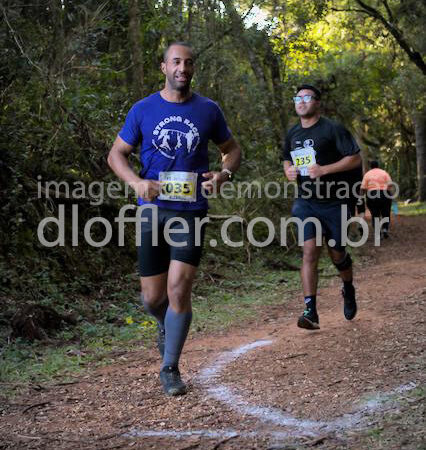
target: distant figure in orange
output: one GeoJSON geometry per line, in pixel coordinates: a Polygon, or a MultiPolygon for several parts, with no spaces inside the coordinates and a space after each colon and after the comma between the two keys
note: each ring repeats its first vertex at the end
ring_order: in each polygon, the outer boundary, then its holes
{"type": "Polygon", "coordinates": [[[390,216],[392,203],[392,191],[391,193],[392,180],[389,174],[384,170],[379,168],[379,164],[377,160],[370,161],[370,170],[366,172],[362,180],[361,189],[366,192],[367,202],[367,206],[371,213],[375,233],[380,232],[384,239],[389,237],[390,216]],[[378,229],[381,224],[382,221],[382,227],[378,229]],[[388,219],[384,221],[383,219],[388,219]]]}

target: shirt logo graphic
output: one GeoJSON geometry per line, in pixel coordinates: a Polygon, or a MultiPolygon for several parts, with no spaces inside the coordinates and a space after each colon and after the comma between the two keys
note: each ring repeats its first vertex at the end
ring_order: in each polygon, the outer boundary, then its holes
{"type": "Polygon", "coordinates": [[[316,155],[316,151],[314,149],[314,140],[312,139],[307,139],[303,141],[303,146],[300,144],[302,144],[301,141],[295,141],[294,151],[295,150],[310,149],[314,150],[314,151],[316,155]]]}
{"type": "Polygon", "coordinates": [[[200,138],[198,130],[190,120],[182,118],[181,116],[169,116],[158,123],[153,132],[152,144],[162,155],[170,159],[175,159],[178,151],[189,153],[194,152],[199,144],[200,138]]]}

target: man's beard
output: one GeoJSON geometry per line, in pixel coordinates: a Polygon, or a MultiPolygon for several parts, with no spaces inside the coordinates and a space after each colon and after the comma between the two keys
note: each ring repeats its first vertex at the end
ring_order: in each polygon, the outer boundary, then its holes
{"type": "Polygon", "coordinates": [[[169,77],[169,83],[173,90],[179,91],[179,92],[184,94],[188,92],[189,93],[191,80],[187,80],[189,81],[184,84],[181,84],[175,81],[174,76],[171,80],[169,77]]]}
{"type": "Polygon", "coordinates": [[[302,118],[310,118],[316,116],[317,112],[317,110],[310,110],[312,111],[307,111],[303,113],[297,114],[302,118]]]}

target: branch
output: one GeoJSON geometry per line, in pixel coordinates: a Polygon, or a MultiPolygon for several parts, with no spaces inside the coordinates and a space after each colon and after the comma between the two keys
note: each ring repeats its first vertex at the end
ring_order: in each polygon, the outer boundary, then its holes
{"type": "Polygon", "coordinates": [[[233,34],[237,40],[238,39],[247,55],[249,61],[255,76],[262,89],[266,89],[266,77],[261,63],[253,47],[247,38],[245,33],[246,31],[243,20],[242,20],[240,15],[237,11],[234,2],[230,0],[222,0],[222,2],[225,6],[225,8],[231,22],[231,26],[233,27],[233,34]]]}
{"type": "Polygon", "coordinates": [[[27,406],[22,412],[22,414],[24,414],[31,409],[38,407],[44,406],[50,404],[50,401],[46,401],[44,402],[38,403],[27,406]]]}
{"type": "Polygon", "coordinates": [[[386,29],[390,32],[395,39],[399,45],[406,53],[411,61],[421,70],[424,75],[426,75],[426,65],[420,53],[412,49],[408,43],[404,38],[401,31],[396,28],[393,24],[386,20],[380,12],[372,7],[368,5],[361,0],[355,0],[365,11],[369,15],[382,23],[386,29]]]}
{"type": "Polygon", "coordinates": [[[388,4],[387,0],[382,0],[382,4],[383,3],[385,7],[389,18],[391,22],[394,22],[394,18],[390,8],[388,4]]]}
{"type": "Polygon", "coordinates": [[[0,101],[3,101],[4,97],[5,97],[6,93],[11,87],[14,84],[15,80],[12,80],[10,84],[4,89],[0,95],[0,101]]]}
{"type": "Polygon", "coordinates": [[[75,70],[95,70],[108,72],[117,74],[126,71],[134,66],[134,64],[133,63],[122,69],[116,70],[110,68],[106,68],[95,65],[79,66],[71,66],[62,70],[62,74],[63,73],[75,70]]]}
{"type": "Polygon", "coordinates": [[[364,135],[361,135],[361,139],[363,142],[365,144],[369,146],[376,147],[374,148],[378,148],[380,147],[380,143],[375,142],[369,138],[364,135]]]}
{"type": "Polygon", "coordinates": [[[255,3],[255,0],[253,0],[250,7],[246,13],[242,15],[242,20],[244,21],[245,19],[249,14],[253,8],[255,3]]]}
{"type": "Polygon", "coordinates": [[[41,75],[43,75],[43,71],[40,66],[34,63],[24,50],[20,42],[19,41],[18,36],[14,29],[12,27],[8,19],[5,8],[3,6],[2,8],[3,14],[6,22],[13,37],[15,42],[19,49],[22,55],[23,56],[27,59],[29,63],[33,66],[39,71],[41,75]]]}
{"type": "MultiPolygon", "coordinates": [[[[218,43],[220,42],[220,40],[231,32],[233,28],[231,27],[230,27],[224,31],[220,37],[220,38],[210,42],[206,46],[201,49],[195,54],[195,58],[199,57],[201,54],[213,47],[218,43]]],[[[254,7],[255,1],[253,1],[248,11],[242,16],[242,21],[246,18],[253,8],[254,7]]]]}
{"type": "Polygon", "coordinates": [[[216,40],[211,41],[205,46],[198,51],[194,56],[195,60],[196,59],[203,53],[211,48],[215,46],[227,35],[232,31],[232,27],[230,27],[224,31],[219,38],[215,39],[216,40]]]}
{"type": "Polygon", "coordinates": [[[361,13],[368,14],[367,12],[361,9],[350,8],[348,9],[342,9],[331,7],[330,9],[331,11],[342,12],[357,12],[361,13]]]}

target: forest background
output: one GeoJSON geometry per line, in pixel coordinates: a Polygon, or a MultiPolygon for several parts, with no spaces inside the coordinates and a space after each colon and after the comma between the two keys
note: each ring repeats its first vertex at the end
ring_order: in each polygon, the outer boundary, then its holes
{"type": "MultiPolygon", "coordinates": [[[[179,39],[194,44],[197,70],[193,81],[194,90],[217,101],[223,109],[229,125],[244,151],[244,161],[235,181],[285,182],[279,157],[283,133],[296,122],[292,97],[297,86],[303,82],[313,83],[323,91],[323,114],[344,123],[353,133],[361,146],[364,163],[375,157],[400,186],[400,198],[425,200],[426,105],[425,88],[426,65],[423,58],[426,46],[423,32],[426,15],[425,3],[414,0],[223,1],[213,0],[136,0],[120,1],[23,0],[2,2],[0,30],[0,125],[1,129],[0,178],[1,235],[0,248],[0,320],[3,358],[12,353],[21,363],[29,353],[10,346],[12,322],[25,305],[45,305],[71,319],[72,327],[61,334],[62,342],[88,343],[91,337],[110,337],[138,320],[148,328],[152,326],[139,312],[136,258],[131,229],[127,229],[129,245],[118,247],[116,227],[110,245],[98,249],[85,244],[82,224],[78,229],[80,245],[71,246],[72,205],[78,205],[79,225],[98,215],[113,223],[121,206],[134,201],[132,196],[118,200],[107,198],[99,205],[88,196],[84,198],[40,194],[39,182],[52,181],[72,183],[110,182],[116,180],[106,164],[107,153],[132,103],[162,87],[164,79],[159,67],[166,44],[179,39]],[[66,205],[66,245],[46,248],[37,239],[37,226],[45,217],[58,216],[59,205],[66,205]]],[[[207,247],[200,280],[212,281],[219,268],[231,261],[237,273],[259,260],[292,268],[292,255],[299,251],[291,243],[284,251],[275,240],[267,248],[257,249],[245,242],[243,248],[207,247]]],[[[247,221],[262,215],[276,223],[289,212],[291,199],[213,199],[210,214],[225,217],[235,214],[247,221]]],[[[209,148],[212,169],[221,167],[216,147],[209,148]]],[[[59,230],[52,224],[46,227],[46,239],[55,240],[59,230]]],[[[101,224],[92,227],[94,240],[101,240],[105,232],[101,224]]],[[[9,379],[17,368],[3,366],[2,378],[9,379]]],[[[256,237],[261,241],[268,229],[256,226],[256,237]]],[[[214,223],[208,232],[211,237],[219,232],[214,223]]],[[[132,161],[137,169],[137,156],[132,161]]]]}

